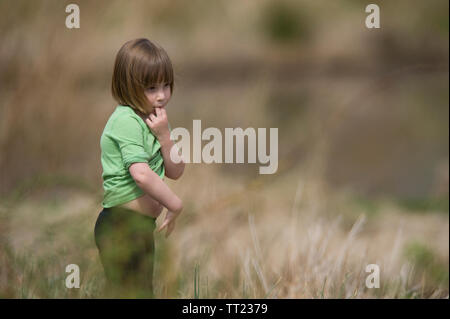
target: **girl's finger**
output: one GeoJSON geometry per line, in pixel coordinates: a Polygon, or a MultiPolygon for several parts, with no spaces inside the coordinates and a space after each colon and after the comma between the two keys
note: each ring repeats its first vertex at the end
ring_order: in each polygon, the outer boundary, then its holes
{"type": "Polygon", "coordinates": [[[155,110],[155,111],[158,118],[161,114],[161,110],[158,106],[155,110]]]}
{"type": "Polygon", "coordinates": [[[147,125],[151,128],[154,126],[154,122],[148,118],[146,120],[147,125]]]}
{"type": "Polygon", "coordinates": [[[161,232],[168,224],[168,222],[169,221],[165,220],[162,225],[158,228],[157,232],[161,232]]]}

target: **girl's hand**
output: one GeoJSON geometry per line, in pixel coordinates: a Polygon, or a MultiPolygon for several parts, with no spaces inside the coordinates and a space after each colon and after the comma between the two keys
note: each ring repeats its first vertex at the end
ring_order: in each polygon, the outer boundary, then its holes
{"type": "Polygon", "coordinates": [[[168,126],[168,122],[167,115],[165,109],[161,108],[155,108],[156,116],[152,113],[145,120],[146,123],[149,127],[158,140],[159,141],[169,138],[170,140],[170,132],[168,126]]]}
{"type": "Polygon", "coordinates": [[[175,226],[175,221],[178,216],[181,213],[176,213],[171,211],[167,211],[167,213],[163,223],[158,229],[157,231],[160,232],[165,228],[167,228],[166,234],[165,237],[166,238],[170,235],[173,230],[175,226]]]}

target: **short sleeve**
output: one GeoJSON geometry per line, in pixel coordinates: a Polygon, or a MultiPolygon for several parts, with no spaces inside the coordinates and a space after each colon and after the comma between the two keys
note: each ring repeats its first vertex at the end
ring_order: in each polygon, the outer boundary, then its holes
{"type": "Polygon", "coordinates": [[[132,164],[138,162],[148,162],[150,155],[145,151],[144,144],[144,133],[137,119],[130,116],[123,116],[116,119],[113,126],[113,137],[119,147],[122,157],[124,166],[127,171],[132,164]]]}

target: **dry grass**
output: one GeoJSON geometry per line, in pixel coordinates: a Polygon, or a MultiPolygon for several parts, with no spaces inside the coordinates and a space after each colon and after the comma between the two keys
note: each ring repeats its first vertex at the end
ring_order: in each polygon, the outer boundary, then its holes
{"type": "Polygon", "coordinates": [[[241,1],[219,2],[206,6],[194,1],[134,1],[125,7],[122,1],[81,1],[81,30],[69,30],[64,27],[65,2],[43,1],[0,1],[0,168],[0,298],[101,298],[104,279],[93,237],[93,226],[101,207],[101,174],[99,141],[104,125],[115,105],[108,91],[115,52],[128,39],[145,36],[165,46],[175,64],[177,89],[168,110],[172,126],[191,128],[193,119],[202,119],[202,127],[279,127],[279,171],[274,176],[257,176],[257,165],[188,165],[182,180],[168,183],[186,204],[173,235],[167,240],[157,235],[157,266],[155,270],[155,291],[158,298],[448,298],[448,233],[448,1],[435,1],[433,6],[423,2],[399,1],[382,7],[395,20],[384,19],[382,31],[375,33],[353,26],[362,24],[360,3],[352,1],[342,5],[313,1],[284,1],[290,8],[308,19],[293,19],[288,27],[295,31],[290,43],[281,44],[267,36],[267,27],[277,31],[279,27],[261,19],[270,1],[241,1]],[[447,206],[425,206],[414,212],[394,199],[405,194],[427,198],[435,196],[446,199],[447,206]],[[66,264],[79,264],[82,278],[80,289],[65,289],[66,264]],[[380,289],[366,289],[366,264],[380,265],[380,289]],[[362,201],[356,194],[368,194],[362,201]]]}
{"type": "MultiPolygon", "coordinates": [[[[172,186],[186,202],[186,207],[173,234],[167,239],[157,235],[157,262],[155,272],[155,290],[157,298],[421,298],[448,298],[448,215],[437,212],[425,214],[412,214],[389,202],[382,203],[376,213],[354,203],[351,196],[325,190],[305,173],[297,170],[281,178],[269,181],[252,190],[246,190],[245,184],[218,173],[213,166],[188,167],[182,183],[172,186]],[[380,289],[368,289],[365,285],[367,274],[364,267],[369,264],[377,264],[380,268],[380,289]],[[203,202],[212,207],[233,190],[245,195],[231,206],[215,210],[203,210],[203,202]]],[[[98,198],[80,190],[48,187],[41,194],[31,194],[23,200],[2,208],[2,242],[0,290],[2,297],[47,298],[85,297],[100,298],[104,279],[93,239],[93,228],[99,208],[98,198]],[[81,289],[65,289],[65,266],[71,263],[79,264],[81,271],[81,289]]]]}

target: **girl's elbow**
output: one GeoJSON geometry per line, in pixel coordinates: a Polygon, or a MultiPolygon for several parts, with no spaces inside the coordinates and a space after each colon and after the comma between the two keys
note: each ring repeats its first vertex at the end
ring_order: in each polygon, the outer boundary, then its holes
{"type": "Polygon", "coordinates": [[[181,162],[179,173],[179,176],[178,174],[177,179],[181,177],[183,175],[185,167],[185,163],[183,162],[181,162]]]}
{"type": "Polygon", "coordinates": [[[169,173],[165,175],[167,176],[167,177],[173,180],[177,180],[181,177],[182,173],[172,174],[169,173]]]}
{"type": "Polygon", "coordinates": [[[185,167],[185,163],[183,162],[181,162],[179,173],[178,179],[179,178],[183,175],[185,167]]]}
{"type": "Polygon", "coordinates": [[[176,172],[168,171],[166,172],[166,176],[169,178],[174,180],[178,180],[182,175],[184,171],[184,164],[181,169],[177,170],[176,172]]]}

